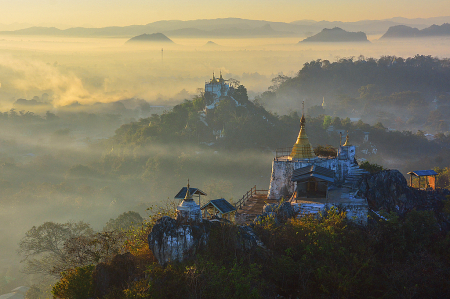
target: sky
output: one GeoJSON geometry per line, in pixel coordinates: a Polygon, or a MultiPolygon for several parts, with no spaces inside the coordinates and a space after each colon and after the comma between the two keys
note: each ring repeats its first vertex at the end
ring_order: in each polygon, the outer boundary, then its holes
{"type": "Polygon", "coordinates": [[[186,20],[224,18],[232,17],[263,20],[288,22],[305,19],[313,20],[344,21],[354,21],[372,19],[384,19],[394,17],[417,18],[425,18],[443,16],[450,14],[450,1],[446,0],[315,0],[231,0],[223,1],[209,0],[75,0],[0,0],[0,24],[25,23],[34,25],[51,24],[57,24],[69,26],[97,27],[110,26],[121,26],[137,24],[145,24],[161,20],[186,20]]]}

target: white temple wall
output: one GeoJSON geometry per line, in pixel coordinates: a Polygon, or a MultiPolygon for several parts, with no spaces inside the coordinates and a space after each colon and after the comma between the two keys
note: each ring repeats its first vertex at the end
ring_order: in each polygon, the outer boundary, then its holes
{"type": "Polygon", "coordinates": [[[269,189],[268,194],[268,199],[277,199],[281,198],[284,194],[283,195],[283,190],[287,190],[287,192],[292,193],[294,192],[294,187],[295,183],[291,181],[293,170],[294,164],[290,161],[280,161],[274,159],[272,163],[272,171],[269,189]]]}
{"type": "MultiPolygon", "coordinates": [[[[335,170],[335,178],[336,182],[344,182],[346,177],[352,174],[354,162],[354,154],[350,153],[350,155],[345,155],[347,159],[339,159],[338,157],[333,159],[327,159],[319,158],[291,161],[285,159],[281,160],[274,159],[272,165],[272,171],[268,195],[268,199],[278,199],[285,195],[286,191],[291,194],[295,191],[295,183],[291,181],[293,170],[311,165],[316,165],[330,169],[335,170]]],[[[354,147],[352,146],[353,149],[354,153],[354,147]]],[[[344,153],[348,154],[348,152],[344,153]]]]}

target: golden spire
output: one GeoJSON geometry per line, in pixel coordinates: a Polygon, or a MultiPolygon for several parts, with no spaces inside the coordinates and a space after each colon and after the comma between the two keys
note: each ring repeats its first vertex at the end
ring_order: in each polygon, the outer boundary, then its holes
{"type": "Polygon", "coordinates": [[[348,132],[347,130],[346,140],[343,146],[351,146],[349,142],[349,137],[348,132]]]}
{"type": "Polygon", "coordinates": [[[293,159],[310,159],[315,157],[315,155],[312,147],[307,136],[305,127],[304,106],[304,102],[303,100],[302,107],[302,117],[300,121],[301,125],[299,134],[296,142],[293,147],[290,157],[293,159]]]}
{"type": "Polygon", "coordinates": [[[190,195],[190,191],[189,178],[188,181],[186,194],[184,200],[186,201],[193,200],[192,197],[191,193],[190,195]]]}

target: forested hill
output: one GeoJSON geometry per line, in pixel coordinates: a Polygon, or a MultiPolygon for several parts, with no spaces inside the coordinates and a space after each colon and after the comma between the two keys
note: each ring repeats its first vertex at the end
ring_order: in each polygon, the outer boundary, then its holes
{"type": "Polygon", "coordinates": [[[301,41],[301,42],[368,42],[367,35],[363,32],[349,32],[337,27],[330,29],[325,28],[319,33],[315,35],[309,37],[301,41]]]}
{"type": "Polygon", "coordinates": [[[397,38],[418,38],[425,37],[446,36],[450,35],[450,23],[445,23],[441,25],[433,25],[427,28],[420,30],[419,29],[403,25],[399,25],[390,27],[386,33],[381,37],[382,39],[397,38]]]}
{"type": "Polygon", "coordinates": [[[326,60],[317,60],[305,63],[301,70],[293,78],[282,76],[275,78],[273,86],[268,89],[280,94],[300,94],[310,97],[319,98],[344,94],[352,96],[359,96],[358,90],[363,86],[374,84],[378,86],[381,92],[386,93],[398,92],[407,90],[425,92],[450,92],[450,59],[441,59],[429,56],[418,55],[410,58],[405,58],[393,56],[384,56],[378,59],[359,57],[342,58],[334,62],[326,60]]]}
{"type": "Polygon", "coordinates": [[[324,98],[328,110],[326,114],[344,117],[358,117],[369,123],[375,123],[380,121],[391,128],[399,130],[415,130],[419,129],[436,132],[445,132],[448,124],[439,130],[439,123],[427,124],[427,119],[446,121],[445,115],[448,111],[450,102],[450,60],[427,56],[418,55],[410,58],[406,58],[391,56],[384,56],[378,59],[361,57],[357,58],[342,58],[335,62],[331,62],[327,60],[317,60],[305,63],[295,77],[279,76],[273,79],[273,85],[257,99],[270,110],[285,113],[290,109],[298,109],[301,105],[301,101],[306,99],[308,106],[321,105],[324,98]],[[442,116],[431,116],[430,113],[438,113],[442,111],[442,116]],[[399,122],[395,123],[398,118],[399,122]]]}
{"type": "MultiPolygon", "coordinates": [[[[121,126],[109,141],[115,149],[127,149],[135,151],[139,148],[161,145],[168,147],[175,153],[175,147],[179,151],[187,153],[185,149],[196,147],[217,151],[223,154],[227,152],[251,151],[255,154],[265,152],[270,154],[278,148],[291,147],[295,142],[299,129],[300,116],[295,112],[284,115],[279,115],[269,112],[256,101],[252,102],[248,100],[245,88],[241,84],[239,88],[241,94],[235,93],[238,103],[228,98],[222,99],[214,110],[210,110],[204,115],[205,106],[203,97],[197,97],[192,100],[186,100],[182,103],[174,107],[172,111],[157,115],[121,126]]],[[[353,122],[348,118],[334,117],[322,114],[313,118],[308,114],[315,109],[309,109],[307,116],[307,132],[313,147],[330,145],[336,148],[339,146],[339,130],[349,131],[352,143],[361,144],[357,151],[358,157],[367,159],[390,168],[397,168],[405,173],[413,167],[422,168],[445,167],[450,161],[450,137],[442,133],[436,135],[436,139],[432,142],[426,139],[423,131],[414,132],[408,131],[390,131],[380,122],[373,126],[367,124],[362,121],[353,122]],[[370,145],[377,149],[376,154],[364,154],[364,150],[370,145]],[[364,131],[370,134],[370,143],[363,144],[364,131]],[[334,131],[328,131],[331,125],[334,131]]]]}
{"type": "Polygon", "coordinates": [[[214,148],[240,150],[245,149],[272,149],[292,143],[299,129],[299,116],[295,113],[289,116],[279,117],[270,113],[255,102],[249,101],[246,88],[241,85],[232,94],[233,98],[229,97],[224,98],[220,101],[215,109],[205,111],[205,99],[201,96],[196,97],[192,100],[186,100],[182,103],[174,107],[172,111],[160,115],[156,115],[131,123],[120,126],[112,140],[116,146],[148,145],[154,143],[175,144],[206,144],[214,148]]]}

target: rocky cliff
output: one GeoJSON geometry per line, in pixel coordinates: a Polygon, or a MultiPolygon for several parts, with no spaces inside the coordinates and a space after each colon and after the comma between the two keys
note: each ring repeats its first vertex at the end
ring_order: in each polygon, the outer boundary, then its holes
{"type": "Polygon", "coordinates": [[[232,242],[232,246],[237,251],[247,252],[252,251],[258,246],[264,246],[250,227],[244,226],[237,226],[235,230],[229,229],[235,225],[222,220],[204,220],[201,222],[195,222],[187,224],[178,223],[175,219],[165,216],[157,221],[148,237],[149,247],[155,257],[161,265],[176,261],[180,262],[194,257],[201,249],[206,249],[211,241],[211,232],[218,230],[232,234],[229,238],[232,242]]]}
{"type": "Polygon", "coordinates": [[[377,211],[382,210],[389,212],[393,211],[400,215],[404,215],[409,211],[413,209],[422,210],[431,210],[438,212],[442,210],[444,200],[446,199],[445,196],[450,194],[449,190],[445,190],[429,191],[419,190],[409,187],[405,178],[398,170],[386,170],[373,174],[365,175],[360,182],[358,188],[358,195],[367,199],[370,209],[377,211]]]}

